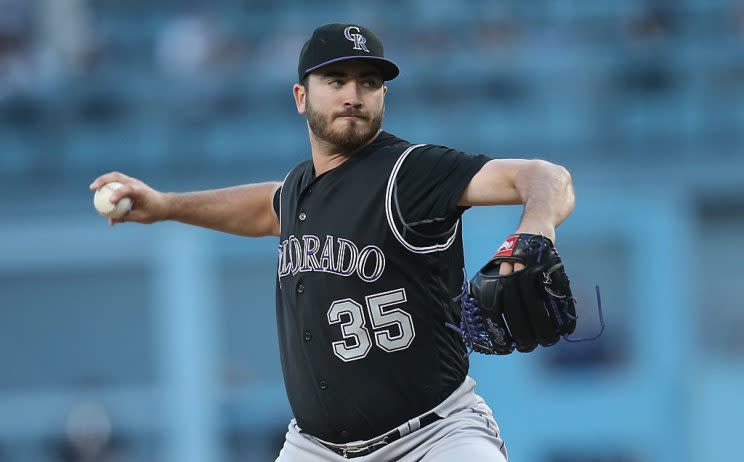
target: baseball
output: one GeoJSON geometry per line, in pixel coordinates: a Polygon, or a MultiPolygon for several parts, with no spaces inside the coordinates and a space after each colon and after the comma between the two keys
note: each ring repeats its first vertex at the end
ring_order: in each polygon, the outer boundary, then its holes
{"type": "Polygon", "coordinates": [[[101,216],[109,218],[120,218],[130,211],[132,206],[132,202],[131,199],[126,197],[121,199],[115,204],[110,202],[110,198],[113,191],[124,185],[118,182],[110,182],[99,188],[95,193],[93,202],[96,210],[101,216]]]}

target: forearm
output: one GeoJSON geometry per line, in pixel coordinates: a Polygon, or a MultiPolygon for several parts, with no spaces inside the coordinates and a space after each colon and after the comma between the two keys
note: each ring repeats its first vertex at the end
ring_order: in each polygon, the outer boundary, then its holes
{"type": "Polygon", "coordinates": [[[184,193],[167,193],[166,198],[168,205],[167,219],[235,234],[254,237],[274,235],[278,234],[278,222],[272,206],[273,193],[280,184],[273,182],[250,184],[221,189],[184,193]]]}
{"type": "Polygon", "coordinates": [[[574,209],[574,193],[572,180],[568,171],[563,167],[544,161],[532,161],[518,170],[515,176],[515,185],[524,205],[523,215],[517,232],[526,233],[543,234],[555,242],[555,228],[565,220],[574,209]]]}

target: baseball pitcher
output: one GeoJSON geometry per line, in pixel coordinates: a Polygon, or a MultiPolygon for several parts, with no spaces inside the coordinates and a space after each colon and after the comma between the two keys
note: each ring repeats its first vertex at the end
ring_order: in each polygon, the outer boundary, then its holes
{"type": "Polygon", "coordinates": [[[242,185],[225,189],[177,194],[157,191],[140,181],[114,171],[94,180],[92,190],[114,181],[124,184],[113,192],[111,202],[129,197],[134,205],[126,215],[110,223],[173,220],[245,236],[277,236],[276,299],[277,332],[286,391],[294,415],[277,462],[324,462],[351,459],[373,462],[507,461],[507,450],[490,408],[475,391],[475,381],[468,376],[468,353],[505,354],[552,345],[575,330],[576,314],[565,270],[554,245],[556,228],[574,210],[573,180],[565,168],[540,160],[494,159],[436,145],[412,143],[381,129],[388,83],[400,73],[397,65],[385,57],[381,40],[367,28],[356,24],[330,24],[317,28],[301,50],[293,93],[298,113],[306,117],[312,155],[291,170],[281,182],[242,185]],[[471,206],[524,204],[520,225],[500,246],[492,259],[469,282],[464,275],[461,215],[471,206]]]}

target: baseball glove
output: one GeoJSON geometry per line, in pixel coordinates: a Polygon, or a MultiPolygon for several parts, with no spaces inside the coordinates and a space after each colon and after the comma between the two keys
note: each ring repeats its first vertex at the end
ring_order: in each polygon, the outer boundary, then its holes
{"type": "MultiPolygon", "coordinates": [[[[527,234],[515,234],[508,237],[488,263],[468,282],[465,276],[462,293],[454,300],[459,299],[462,306],[460,327],[447,324],[459,332],[470,352],[504,355],[515,351],[530,352],[540,345],[547,347],[555,344],[563,337],[570,341],[584,341],[599,337],[604,329],[600,304],[600,319],[603,329],[596,337],[574,339],[569,336],[575,331],[577,318],[575,306],[576,301],[571,292],[569,280],[560,257],[551,240],[541,235],[527,234]],[[526,268],[503,276],[499,276],[499,266],[502,261],[522,262],[526,268]]],[[[597,294],[599,302],[599,290],[597,286],[597,294]]]]}

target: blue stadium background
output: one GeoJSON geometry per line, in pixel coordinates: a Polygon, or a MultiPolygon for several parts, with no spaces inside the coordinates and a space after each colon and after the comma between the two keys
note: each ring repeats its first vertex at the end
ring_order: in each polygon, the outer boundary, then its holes
{"type": "MultiPolygon", "coordinates": [[[[581,303],[582,333],[594,330],[593,284],[602,287],[608,332],[595,344],[566,345],[503,358],[473,357],[472,375],[497,416],[513,461],[570,462],[744,462],[744,307],[742,303],[744,239],[744,4],[731,0],[389,0],[369,2],[291,1],[0,0],[0,461],[172,462],[269,461],[276,457],[290,413],[282,385],[275,333],[273,297],[276,240],[240,238],[172,223],[108,227],[94,212],[88,185],[98,174],[117,168],[163,190],[182,191],[283,178],[288,169],[309,154],[304,119],[296,115],[290,93],[300,46],[315,26],[329,22],[361,22],[379,33],[403,74],[389,85],[385,127],[403,138],[505,157],[539,157],[565,165],[574,174],[577,210],[558,231],[558,242],[581,303]]],[[[471,273],[518,223],[519,207],[471,209],[465,217],[466,256],[471,273]]]]}

